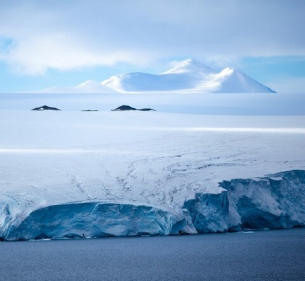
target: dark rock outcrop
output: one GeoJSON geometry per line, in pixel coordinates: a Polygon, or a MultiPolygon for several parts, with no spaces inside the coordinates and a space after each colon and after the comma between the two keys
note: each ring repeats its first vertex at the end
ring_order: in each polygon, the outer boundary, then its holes
{"type": "Polygon", "coordinates": [[[46,105],[42,105],[44,106],[33,108],[32,110],[38,111],[51,110],[56,110],[58,111],[61,110],[55,107],[50,107],[46,105]]]}
{"type": "Polygon", "coordinates": [[[121,105],[123,106],[119,106],[118,108],[111,110],[114,111],[156,111],[153,109],[149,108],[137,109],[128,105],[121,105]]]}
{"type": "Polygon", "coordinates": [[[141,109],[137,109],[140,111],[156,111],[156,110],[149,108],[145,108],[141,109]]]}
{"type": "Polygon", "coordinates": [[[111,110],[114,111],[126,111],[137,110],[137,109],[127,105],[121,105],[123,106],[119,106],[118,108],[111,110]]]}

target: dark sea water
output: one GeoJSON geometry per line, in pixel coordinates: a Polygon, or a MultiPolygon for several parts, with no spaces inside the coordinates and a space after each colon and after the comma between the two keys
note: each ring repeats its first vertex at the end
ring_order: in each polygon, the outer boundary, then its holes
{"type": "Polygon", "coordinates": [[[0,280],[124,280],[305,280],[305,229],[294,229],[292,230],[264,231],[249,233],[216,234],[185,236],[122,238],[117,238],[24,242],[0,242],[0,280]]]}

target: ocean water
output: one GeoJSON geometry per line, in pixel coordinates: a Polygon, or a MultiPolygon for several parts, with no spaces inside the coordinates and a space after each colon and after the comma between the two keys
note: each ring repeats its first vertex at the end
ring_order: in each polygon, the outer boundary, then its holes
{"type": "Polygon", "coordinates": [[[158,237],[116,238],[45,241],[11,242],[0,242],[0,280],[115,280],[278,280],[305,280],[305,228],[300,229],[235,233],[225,234],[215,234],[184,236],[158,237]]]}

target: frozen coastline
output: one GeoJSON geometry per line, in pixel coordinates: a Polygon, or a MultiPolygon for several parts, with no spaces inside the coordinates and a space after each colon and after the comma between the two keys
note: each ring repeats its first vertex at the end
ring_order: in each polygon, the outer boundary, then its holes
{"type": "Polygon", "coordinates": [[[303,172],[298,170],[305,170],[304,155],[305,117],[298,116],[214,116],[152,112],[84,112],[72,111],[50,112],[34,112],[22,110],[1,110],[0,169],[1,176],[0,237],[10,240],[45,237],[112,236],[151,234],[163,235],[185,233],[234,231],[243,228],[275,228],[299,226],[304,224],[303,172]],[[63,223],[55,230],[43,230],[44,212],[51,212],[63,223]],[[105,209],[105,221],[121,221],[115,226],[103,221],[100,211],[91,211],[105,209]],[[85,232],[86,222],[92,226],[101,217],[100,226],[85,232]],[[273,175],[284,171],[293,171],[280,175],[263,177],[267,175],[273,175]],[[64,216],[57,217],[56,212],[64,216]],[[86,215],[81,213],[84,208],[86,215]]]}

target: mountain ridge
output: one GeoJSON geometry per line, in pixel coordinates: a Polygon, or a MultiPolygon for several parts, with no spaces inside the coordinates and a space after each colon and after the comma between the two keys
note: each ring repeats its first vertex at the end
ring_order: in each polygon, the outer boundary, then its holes
{"type": "Polygon", "coordinates": [[[133,92],[170,91],[213,93],[274,93],[276,92],[250,77],[244,73],[232,67],[228,67],[219,72],[213,70],[198,60],[191,59],[187,59],[174,67],[160,74],[153,74],[141,72],[134,72],[122,74],[117,76],[113,76],[101,82],[101,84],[123,93],[133,92]]]}
{"type": "Polygon", "coordinates": [[[199,60],[192,59],[188,59],[180,62],[172,68],[164,72],[158,74],[154,74],[142,72],[131,72],[109,77],[101,82],[92,80],[88,80],[74,87],[52,87],[38,92],[45,93],[105,93],[109,94],[124,93],[159,92],[182,93],[276,93],[272,89],[253,79],[243,72],[231,67],[225,68],[219,72],[212,69],[199,60]]]}

